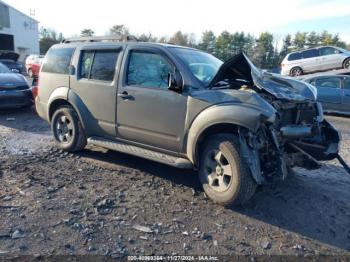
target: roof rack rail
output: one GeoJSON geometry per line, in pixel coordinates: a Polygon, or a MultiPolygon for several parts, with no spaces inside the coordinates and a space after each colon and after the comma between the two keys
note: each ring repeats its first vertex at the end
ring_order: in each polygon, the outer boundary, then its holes
{"type": "Polygon", "coordinates": [[[62,43],[84,42],[96,42],[115,41],[123,42],[132,41],[139,41],[135,36],[131,35],[122,36],[114,35],[111,36],[97,36],[79,37],[75,37],[62,40],[62,43]]]}

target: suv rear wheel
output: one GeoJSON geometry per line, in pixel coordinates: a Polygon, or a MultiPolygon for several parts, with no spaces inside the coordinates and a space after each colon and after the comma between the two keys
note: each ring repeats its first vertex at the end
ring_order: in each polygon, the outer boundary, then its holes
{"type": "Polygon", "coordinates": [[[87,140],[82,126],[80,121],[76,113],[72,107],[68,106],[60,107],[54,112],[51,123],[51,127],[54,137],[56,145],[59,148],[66,151],[73,152],[82,150],[86,145],[87,140]]]}
{"type": "Polygon", "coordinates": [[[290,74],[292,76],[299,76],[303,74],[303,72],[301,68],[299,67],[295,67],[291,69],[290,74]]]}
{"type": "Polygon", "coordinates": [[[256,188],[256,184],[251,175],[249,168],[243,159],[241,158],[239,150],[240,148],[237,136],[226,134],[219,134],[209,138],[202,151],[200,157],[199,175],[201,183],[205,192],[211,199],[220,204],[227,205],[231,205],[242,204],[249,200],[254,195],[256,188]]]}

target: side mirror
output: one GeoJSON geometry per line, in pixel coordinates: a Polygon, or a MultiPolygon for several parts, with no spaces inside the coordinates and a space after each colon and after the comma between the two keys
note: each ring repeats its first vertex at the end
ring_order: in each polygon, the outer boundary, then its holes
{"type": "Polygon", "coordinates": [[[69,75],[75,75],[75,71],[76,71],[74,66],[72,65],[70,65],[69,68],[69,75]]]}
{"type": "Polygon", "coordinates": [[[183,88],[183,80],[181,74],[178,72],[174,72],[176,73],[169,73],[168,76],[168,89],[174,91],[178,93],[181,93],[183,88]]]}

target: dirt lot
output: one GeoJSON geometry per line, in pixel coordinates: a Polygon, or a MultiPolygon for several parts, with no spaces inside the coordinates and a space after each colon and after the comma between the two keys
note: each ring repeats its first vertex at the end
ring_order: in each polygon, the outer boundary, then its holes
{"type": "MultiPolygon", "coordinates": [[[[295,174],[286,181],[260,188],[251,202],[244,207],[229,209],[216,205],[206,198],[200,187],[195,172],[179,170],[149,161],[119,153],[91,147],[78,154],[69,154],[57,151],[53,145],[49,125],[36,116],[33,109],[0,111],[0,254],[56,255],[69,254],[98,254],[114,258],[140,254],[204,254],[211,255],[240,254],[244,255],[275,254],[311,255],[318,254],[350,254],[350,177],[336,161],[326,162],[319,171],[295,170],[295,174]]],[[[328,117],[343,132],[342,154],[350,164],[350,118],[328,117]]]]}

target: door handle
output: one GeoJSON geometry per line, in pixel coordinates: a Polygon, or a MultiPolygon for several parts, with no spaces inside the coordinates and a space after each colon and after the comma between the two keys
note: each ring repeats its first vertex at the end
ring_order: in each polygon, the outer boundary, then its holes
{"type": "Polygon", "coordinates": [[[129,100],[133,99],[133,96],[129,95],[128,92],[124,91],[122,93],[118,93],[118,97],[119,97],[124,100],[129,100]]]}

